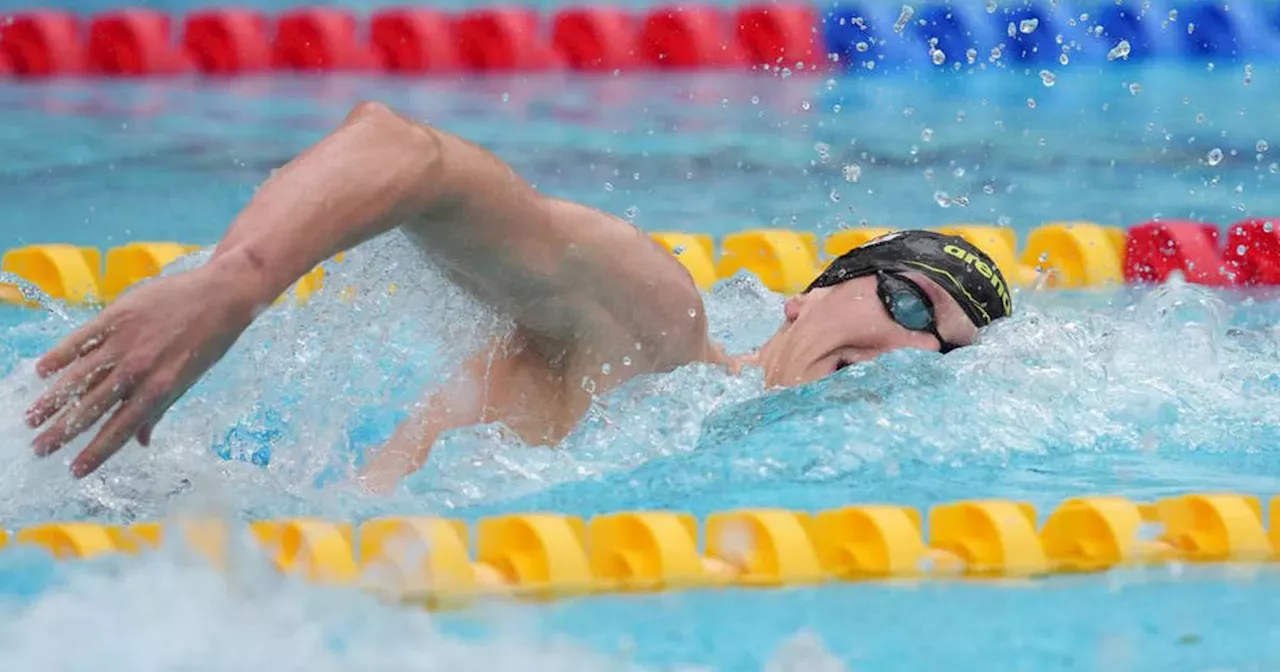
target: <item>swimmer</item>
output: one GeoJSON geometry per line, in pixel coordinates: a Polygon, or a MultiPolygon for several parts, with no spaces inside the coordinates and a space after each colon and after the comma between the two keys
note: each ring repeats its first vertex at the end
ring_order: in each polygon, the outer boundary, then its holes
{"type": "Polygon", "coordinates": [[[634,376],[704,361],[736,372],[759,366],[769,387],[802,385],[900,347],[946,352],[974,342],[980,328],[1011,313],[1010,291],[993,261],[963,239],[922,231],[889,234],[834,260],[804,293],[786,299],[783,324],[757,352],[731,356],[711,340],[701,294],[686,269],[652,239],[626,221],[580,204],[541,194],[493,154],[457,136],[404,118],[382,104],[362,103],[337,128],[270,176],[234,220],[206,264],[132,289],[50,350],[36,364],[37,375],[57,378],[25,414],[30,428],[43,428],[32,443],[37,456],[48,456],[107,417],[70,469],[76,478],[92,473],[132,438],[145,446],[169,407],[218,362],[258,315],[315,265],[398,226],[456,284],[485,304],[510,316],[516,328],[510,342],[485,347],[463,364],[451,385],[430,394],[372,457],[358,478],[369,491],[386,492],[424,463],[437,436],[453,428],[500,421],[530,444],[553,444],[566,435],[592,404],[580,381],[595,380],[594,394],[603,394],[634,376]]]}

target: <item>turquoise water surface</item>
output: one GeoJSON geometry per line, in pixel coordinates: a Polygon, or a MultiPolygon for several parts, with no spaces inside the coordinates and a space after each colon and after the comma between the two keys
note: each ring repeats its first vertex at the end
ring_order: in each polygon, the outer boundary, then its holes
{"type": "MultiPolygon", "coordinates": [[[[459,431],[443,439],[426,467],[389,498],[358,495],[343,481],[363,452],[386,438],[406,407],[503,321],[458,295],[395,234],[364,245],[332,273],[362,291],[353,305],[323,292],[309,306],[271,309],[160,426],[151,449],[130,446],[94,478],[72,483],[64,466],[83,441],[45,462],[31,458],[20,412],[39,392],[31,360],[87,316],[78,310],[0,312],[0,518],[7,527],[60,518],[123,522],[198,510],[242,518],[304,514],[351,521],[387,513],[443,513],[468,520],[498,512],[550,509],[583,515],[626,508],[676,508],[701,514],[742,505],[816,509],[879,500],[919,506],[969,497],[1023,498],[1048,511],[1065,497],[1103,492],[1147,499],[1194,490],[1280,493],[1280,359],[1274,290],[1225,293],[1189,286],[1017,295],[1017,316],[988,330],[980,344],[948,355],[898,352],[803,389],[766,392],[756,374],[737,378],[697,366],[638,380],[602,400],[575,434],[558,447],[522,446],[495,426],[459,431]]],[[[825,234],[846,226],[924,227],[959,222],[1001,223],[1024,233],[1047,220],[1086,219],[1121,227],[1159,215],[1219,222],[1280,213],[1274,152],[1280,75],[1273,66],[1197,65],[1063,69],[1047,82],[1038,70],[843,79],[738,75],[496,78],[460,83],[389,78],[269,78],[216,82],[6,84],[0,87],[0,248],[54,240],[103,247],[145,239],[212,244],[266,174],[334,126],[357,100],[376,99],[489,146],[541,189],[621,213],[643,229],[725,233],[753,226],[791,227],[825,234]]],[[[1276,573],[1176,567],[1047,581],[1032,587],[977,584],[898,585],[598,599],[436,616],[377,604],[371,597],[277,580],[252,561],[228,577],[173,554],[62,567],[25,550],[0,554],[0,645],[16,670],[474,669],[893,670],[936,669],[1266,670],[1280,667],[1276,573]]],[[[781,322],[781,298],[742,275],[707,292],[713,329],[732,351],[754,348],[781,322]]]]}

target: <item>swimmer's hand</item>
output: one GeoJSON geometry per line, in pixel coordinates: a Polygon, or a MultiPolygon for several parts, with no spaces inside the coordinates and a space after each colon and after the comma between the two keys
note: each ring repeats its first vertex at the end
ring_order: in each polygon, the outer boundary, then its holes
{"type": "Polygon", "coordinates": [[[34,440],[33,448],[38,457],[50,456],[115,409],[94,438],[71,464],[72,474],[79,479],[95,471],[133,436],[147,446],[153,428],[170,406],[222,357],[253,320],[254,309],[241,280],[222,263],[212,262],[192,270],[160,279],[130,291],[39,359],[35,369],[41,378],[62,374],[27,411],[26,420],[33,429],[49,424],[34,440]]]}

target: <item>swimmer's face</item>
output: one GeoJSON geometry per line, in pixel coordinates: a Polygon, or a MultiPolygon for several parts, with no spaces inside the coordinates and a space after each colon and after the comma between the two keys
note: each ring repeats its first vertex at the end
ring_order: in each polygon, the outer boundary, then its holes
{"type": "MultiPolygon", "coordinates": [[[[870,360],[890,351],[908,347],[933,351],[942,349],[938,339],[933,333],[908,329],[893,319],[877,292],[877,277],[871,275],[816,289],[790,298],[785,305],[786,322],[761,350],[759,363],[764,369],[767,384],[784,386],[801,385],[831,374],[847,365],[870,360]]],[[[915,285],[933,304],[938,332],[946,342],[954,346],[970,345],[977,336],[977,329],[953,298],[935,282],[920,274],[909,273],[899,276],[915,285]]]]}

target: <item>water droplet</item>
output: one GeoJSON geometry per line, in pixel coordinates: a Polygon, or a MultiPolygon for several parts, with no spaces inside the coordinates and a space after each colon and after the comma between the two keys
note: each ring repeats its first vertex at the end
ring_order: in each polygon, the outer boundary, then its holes
{"type": "Polygon", "coordinates": [[[581,384],[581,388],[589,394],[595,394],[596,386],[594,380],[587,376],[584,376],[581,384]]]}
{"type": "Polygon", "coordinates": [[[1023,34],[1032,34],[1038,27],[1039,22],[1037,18],[1023,19],[1019,24],[1019,31],[1023,34]]]}
{"type": "Polygon", "coordinates": [[[1206,120],[1206,115],[1203,113],[1198,113],[1195,118],[1196,124],[1203,124],[1206,120]]]}
{"type": "Polygon", "coordinates": [[[842,108],[840,104],[834,104],[832,107],[832,112],[834,113],[838,113],[840,112],[842,108]]]}
{"type": "Polygon", "coordinates": [[[1258,153],[1264,153],[1268,151],[1269,147],[1268,143],[1264,140],[1260,140],[1256,142],[1255,148],[1258,153]]]}
{"type": "Polygon", "coordinates": [[[606,182],[604,185],[605,190],[608,192],[612,192],[614,189],[614,185],[610,182],[606,182]]]}
{"type": "Polygon", "coordinates": [[[601,368],[602,374],[607,375],[611,374],[611,364],[607,362],[603,363],[601,368]]]}
{"type": "Polygon", "coordinates": [[[628,367],[632,365],[632,361],[630,357],[625,355],[622,359],[623,366],[628,366],[628,367]]]}
{"type": "Polygon", "coordinates": [[[628,207],[627,207],[624,213],[627,218],[633,221],[638,214],[638,208],[633,205],[628,207]]]}
{"type": "Polygon", "coordinates": [[[1052,72],[1048,70],[1042,70],[1038,73],[1044,86],[1051,87],[1056,83],[1056,75],[1052,72]]]}
{"type": "Polygon", "coordinates": [[[1168,20],[1171,22],[1176,22],[1178,15],[1178,9],[1173,9],[1168,12],[1168,20]]]}
{"type": "Polygon", "coordinates": [[[994,191],[994,186],[990,184],[983,185],[983,190],[984,194],[989,195],[993,195],[995,190],[994,191]]]}
{"type": "Polygon", "coordinates": [[[978,55],[977,50],[973,48],[966,49],[966,59],[969,64],[974,64],[978,55]]]}
{"type": "Polygon", "coordinates": [[[832,202],[840,202],[841,198],[837,190],[833,188],[829,193],[829,197],[832,202]]]}
{"type": "Polygon", "coordinates": [[[855,47],[856,51],[861,52],[859,53],[866,52],[869,48],[868,43],[864,41],[859,41],[861,42],[856,43],[855,47]]]}
{"type": "Polygon", "coordinates": [[[697,310],[693,308],[690,308],[687,312],[690,318],[692,318],[696,319],[697,315],[697,310]]]}
{"type": "Polygon", "coordinates": [[[940,66],[944,64],[946,60],[946,55],[942,50],[938,49],[934,49],[931,54],[932,62],[936,65],[940,66]]]}
{"type": "Polygon", "coordinates": [[[1136,82],[1130,84],[1128,88],[1129,92],[1133,95],[1137,95],[1141,90],[1141,84],[1136,82]]]}
{"type": "Polygon", "coordinates": [[[1239,255],[1243,255],[1246,253],[1248,248],[1245,245],[1241,244],[1236,247],[1236,253],[1239,255]]]}
{"type": "Polygon", "coordinates": [[[1035,109],[1037,103],[1036,102],[1034,98],[1028,98],[1027,101],[1027,106],[1032,109],[1035,109]]]}
{"type": "Polygon", "coordinates": [[[953,171],[953,175],[958,178],[962,177],[967,173],[963,167],[958,167],[953,171]]]}
{"type": "Polygon", "coordinates": [[[1216,166],[1220,164],[1224,157],[1222,150],[1218,148],[1213,148],[1207,153],[1206,160],[1210,166],[1216,166]]]}
{"type": "Polygon", "coordinates": [[[925,142],[931,142],[934,132],[931,128],[924,128],[921,133],[921,139],[925,142]]]}
{"type": "Polygon", "coordinates": [[[672,254],[676,256],[682,255],[686,251],[686,246],[682,245],[677,245],[672,248],[672,254]]]}
{"type": "Polygon", "coordinates": [[[760,101],[759,96],[754,94],[751,98],[751,103],[754,105],[758,105],[760,101]]]}
{"type": "Polygon", "coordinates": [[[935,204],[942,208],[949,208],[952,204],[950,196],[945,191],[937,191],[934,195],[935,204]]]}
{"type": "Polygon", "coordinates": [[[986,0],[985,7],[987,13],[992,14],[997,10],[998,4],[997,0],[986,0]]]}
{"type": "Polygon", "coordinates": [[[860,166],[856,164],[850,164],[843,167],[842,172],[844,180],[851,183],[857,183],[860,179],[862,170],[860,166]]]}
{"type": "Polygon", "coordinates": [[[1253,73],[1253,68],[1251,64],[1246,64],[1244,67],[1244,74],[1242,82],[1244,86],[1248,86],[1251,84],[1253,73]]]}
{"type": "Polygon", "coordinates": [[[1060,64],[1065,66],[1069,63],[1069,59],[1068,54],[1065,52],[1059,56],[1059,60],[1060,64]]]}
{"type": "Polygon", "coordinates": [[[806,100],[801,103],[801,108],[806,111],[810,110],[811,106],[810,102],[806,100]]]}
{"type": "Polygon", "coordinates": [[[1273,231],[1274,227],[1273,223],[1270,221],[1266,221],[1263,226],[1264,232],[1269,233],[1273,231]]]}
{"type": "Polygon", "coordinates": [[[1188,23],[1187,26],[1187,34],[1190,35],[1194,33],[1195,28],[1195,24],[1193,23],[1188,23]]]}
{"type": "Polygon", "coordinates": [[[1008,37],[1015,37],[1017,31],[1015,26],[1011,21],[1007,25],[1007,33],[1008,37]]]}
{"type": "Polygon", "coordinates": [[[1131,52],[1131,44],[1126,40],[1122,40],[1108,52],[1107,57],[1110,62],[1121,58],[1127,59],[1131,52]]]}

